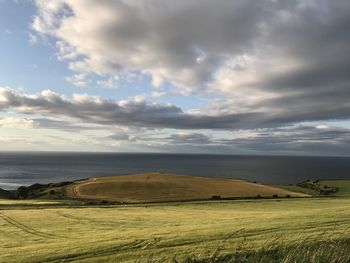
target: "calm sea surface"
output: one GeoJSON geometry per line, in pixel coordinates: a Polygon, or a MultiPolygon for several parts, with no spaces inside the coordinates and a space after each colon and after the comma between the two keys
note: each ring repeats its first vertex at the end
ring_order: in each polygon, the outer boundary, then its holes
{"type": "Polygon", "coordinates": [[[0,153],[0,188],[14,189],[21,185],[29,185],[35,183],[42,183],[55,182],[110,175],[119,175],[153,171],[178,173],[211,177],[239,178],[267,183],[283,184],[300,182],[307,179],[350,179],[350,158],[344,157],[284,157],[262,156],[245,156],[174,154],[134,154],[86,153],[0,153]]]}

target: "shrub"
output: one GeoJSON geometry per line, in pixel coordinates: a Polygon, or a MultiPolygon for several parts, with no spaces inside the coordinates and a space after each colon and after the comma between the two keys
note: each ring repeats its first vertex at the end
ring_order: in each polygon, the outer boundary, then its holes
{"type": "Polygon", "coordinates": [[[45,185],[37,183],[34,184],[29,186],[28,189],[32,191],[33,190],[38,190],[45,187],[45,185]]]}
{"type": "Polygon", "coordinates": [[[19,199],[24,199],[28,198],[29,192],[29,191],[28,187],[22,186],[18,188],[16,192],[16,197],[19,199]]]}

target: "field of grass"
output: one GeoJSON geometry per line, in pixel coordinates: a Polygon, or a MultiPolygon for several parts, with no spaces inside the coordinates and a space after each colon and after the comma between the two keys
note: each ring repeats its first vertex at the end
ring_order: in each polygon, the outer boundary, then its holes
{"type": "Polygon", "coordinates": [[[275,256],[292,258],[296,255],[311,258],[317,256],[314,260],[301,261],[282,261],[286,262],[323,262],[315,260],[323,258],[325,262],[347,262],[345,257],[350,254],[349,244],[350,234],[350,198],[271,199],[193,202],[160,204],[107,206],[73,206],[60,201],[56,205],[52,203],[29,206],[20,203],[16,205],[16,201],[0,201],[0,262],[172,262],[176,260],[180,262],[281,262],[272,260],[275,256]],[[247,261],[247,259],[266,258],[266,261],[247,261]],[[341,259],[346,261],[338,261],[331,259],[336,256],[341,259]],[[327,252],[327,257],[321,256],[327,252]]]}
{"type": "Polygon", "coordinates": [[[307,195],[314,196],[319,196],[320,194],[320,192],[316,190],[307,188],[304,188],[297,185],[277,185],[275,186],[289,191],[303,193],[307,195]]]}
{"type": "Polygon", "coordinates": [[[318,182],[323,185],[325,185],[331,187],[337,187],[338,189],[339,190],[335,193],[331,195],[333,196],[340,196],[344,197],[345,196],[349,196],[350,198],[350,180],[322,180],[318,182]]]}
{"type": "Polygon", "coordinates": [[[61,203],[60,201],[48,200],[24,200],[6,199],[0,199],[0,209],[2,208],[1,205],[5,205],[9,206],[14,205],[18,206],[29,205],[33,206],[38,205],[56,204],[60,204],[61,203]]]}
{"type": "Polygon", "coordinates": [[[214,197],[226,198],[245,197],[258,197],[256,196],[267,197],[277,196],[284,197],[288,196],[297,197],[301,197],[308,196],[308,194],[295,192],[290,190],[263,184],[249,182],[244,180],[200,177],[162,173],[147,173],[141,174],[122,176],[101,177],[78,181],[62,187],[65,196],[72,198],[85,199],[91,199],[115,201],[131,203],[148,202],[194,200],[205,200],[214,197]]]}

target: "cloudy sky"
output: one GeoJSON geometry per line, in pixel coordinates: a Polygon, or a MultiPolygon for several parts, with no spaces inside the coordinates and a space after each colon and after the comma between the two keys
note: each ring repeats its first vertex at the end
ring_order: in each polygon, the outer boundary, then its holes
{"type": "Polygon", "coordinates": [[[342,0],[165,0],[0,0],[0,150],[101,151],[132,152],[177,152],[200,153],[320,155],[350,155],[350,1],[342,0]]]}

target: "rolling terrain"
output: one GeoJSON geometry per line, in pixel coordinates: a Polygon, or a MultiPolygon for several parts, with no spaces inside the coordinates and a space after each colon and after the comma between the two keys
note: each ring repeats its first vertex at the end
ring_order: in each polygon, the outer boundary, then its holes
{"type": "Polygon", "coordinates": [[[65,204],[63,200],[49,204],[33,202],[32,206],[28,206],[30,199],[25,204],[15,200],[0,201],[0,262],[123,262],[212,262],[339,262],[349,262],[350,258],[350,219],[350,203],[348,198],[323,198],[229,200],[190,202],[181,202],[158,204],[143,204],[108,206],[89,206],[65,204]],[[222,259],[231,257],[237,259],[228,261],[222,259]]]}
{"type": "MultiPolygon", "coordinates": [[[[348,196],[350,181],[345,180],[319,181],[323,188],[339,187],[337,196],[302,198],[285,198],[202,201],[189,201],[195,199],[212,199],[212,196],[231,197],[246,197],[259,195],[269,197],[276,195],[283,197],[287,195],[299,197],[308,195],[292,191],[303,190],[303,187],[289,186],[284,189],[277,187],[233,179],[219,179],[155,173],[95,178],[77,181],[32,186],[33,193],[41,193],[45,199],[49,196],[63,198],[58,200],[0,200],[0,262],[184,262],[188,263],[255,262],[259,263],[282,262],[333,262],[337,263],[350,262],[350,200],[348,196]],[[87,206],[87,199],[122,201],[129,204],[108,205],[96,203],[87,206]],[[176,200],[180,202],[162,203],[150,203],[176,200]]],[[[305,188],[306,193],[311,189],[305,188]]]]}
{"type": "Polygon", "coordinates": [[[308,194],[296,192],[272,186],[235,179],[225,179],[189,176],[172,174],[158,173],[147,173],[122,176],[100,177],[77,181],[62,187],[64,196],[75,199],[103,200],[123,202],[127,203],[150,202],[182,201],[189,200],[200,200],[241,197],[255,197],[259,196],[264,197],[284,197],[288,196],[293,197],[304,197],[309,196],[308,194]]]}

